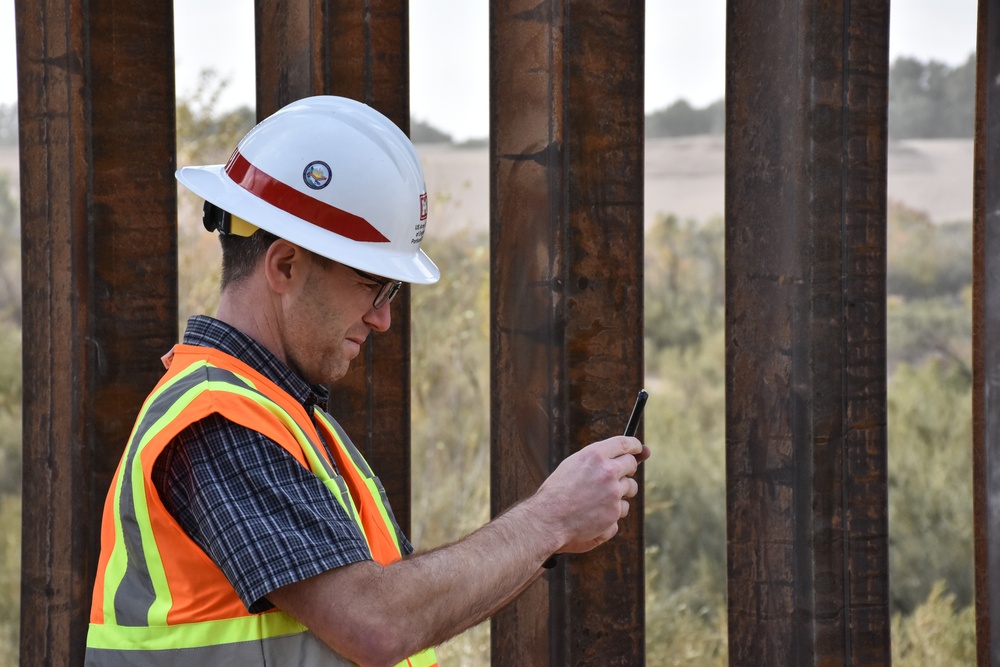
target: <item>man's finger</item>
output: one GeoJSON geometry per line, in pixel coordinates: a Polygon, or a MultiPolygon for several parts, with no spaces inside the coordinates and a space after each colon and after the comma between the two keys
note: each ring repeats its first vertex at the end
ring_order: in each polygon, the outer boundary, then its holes
{"type": "Polygon", "coordinates": [[[618,435],[595,444],[600,448],[601,453],[611,458],[616,458],[625,455],[640,455],[643,450],[643,445],[639,440],[633,437],[618,435]]]}

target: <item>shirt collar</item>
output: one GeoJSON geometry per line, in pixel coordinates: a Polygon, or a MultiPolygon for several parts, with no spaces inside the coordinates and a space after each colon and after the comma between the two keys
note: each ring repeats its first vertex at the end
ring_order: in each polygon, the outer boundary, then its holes
{"type": "Polygon", "coordinates": [[[217,349],[242,361],[258,371],[307,407],[317,404],[325,408],[328,400],[328,391],[323,385],[311,385],[301,378],[265,347],[240,330],[212,317],[200,315],[189,318],[184,336],[184,343],[189,345],[209,347],[217,349]]]}

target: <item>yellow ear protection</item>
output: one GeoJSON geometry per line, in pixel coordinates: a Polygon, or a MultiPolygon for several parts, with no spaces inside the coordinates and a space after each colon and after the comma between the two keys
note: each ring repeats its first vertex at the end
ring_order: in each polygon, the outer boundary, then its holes
{"type": "Polygon", "coordinates": [[[254,234],[259,228],[244,220],[235,216],[206,200],[203,209],[203,224],[209,232],[217,231],[222,235],[231,235],[243,237],[248,237],[254,234]]]}

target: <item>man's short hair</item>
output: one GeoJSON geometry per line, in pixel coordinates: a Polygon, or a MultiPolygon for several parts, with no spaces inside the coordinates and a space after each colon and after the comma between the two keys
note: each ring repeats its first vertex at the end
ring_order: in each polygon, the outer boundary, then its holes
{"type": "Polygon", "coordinates": [[[271,244],[279,238],[261,228],[248,237],[239,236],[232,234],[223,234],[219,235],[222,252],[221,290],[231,284],[240,282],[250,276],[258,263],[264,256],[271,244]]]}

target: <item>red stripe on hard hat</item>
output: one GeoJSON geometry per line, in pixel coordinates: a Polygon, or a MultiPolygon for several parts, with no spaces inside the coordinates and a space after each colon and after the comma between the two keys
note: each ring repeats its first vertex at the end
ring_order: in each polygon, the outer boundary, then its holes
{"type": "Polygon", "coordinates": [[[246,190],[270,204],[288,213],[326,230],[355,241],[372,242],[388,242],[388,239],[367,221],[360,217],[313,198],[272,177],[250,163],[239,151],[235,151],[226,166],[225,171],[232,180],[246,190]]]}

